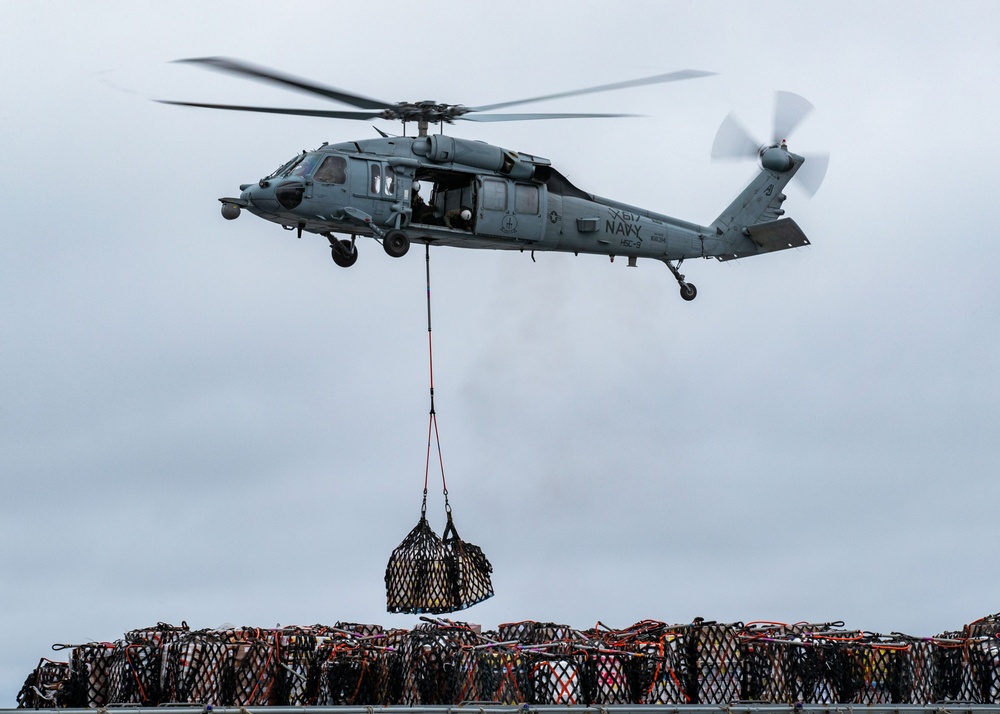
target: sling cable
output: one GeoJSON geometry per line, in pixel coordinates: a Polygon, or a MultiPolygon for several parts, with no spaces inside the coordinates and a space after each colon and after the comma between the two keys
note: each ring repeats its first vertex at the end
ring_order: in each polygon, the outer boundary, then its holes
{"type": "Polygon", "coordinates": [[[455,527],[449,499],[434,400],[433,353],[431,307],[430,257],[428,243],[426,252],[427,321],[429,364],[430,406],[422,504],[418,523],[392,553],[385,574],[388,612],[419,614],[427,613],[438,614],[463,610],[494,595],[491,580],[492,566],[479,547],[461,540],[455,527]],[[447,523],[440,538],[432,529],[426,518],[432,443],[436,445],[447,523]]]}

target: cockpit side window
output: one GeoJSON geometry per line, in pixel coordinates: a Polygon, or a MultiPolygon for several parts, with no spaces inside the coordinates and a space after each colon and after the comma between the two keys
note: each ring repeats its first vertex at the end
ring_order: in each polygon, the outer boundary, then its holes
{"type": "Polygon", "coordinates": [[[393,196],[395,191],[395,170],[390,166],[386,166],[384,173],[384,194],[387,196],[393,196]]]}
{"type": "Polygon", "coordinates": [[[377,163],[370,163],[370,179],[369,192],[376,195],[381,193],[382,180],[381,165],[377,163]]]}
{"type": "Polygon", "coordinates": [[[342,184],[346,183],[346,173],[347,161],[345,157],[341,156],[327,156],[314,174],[314,178],[317,182],[335,184],[342,184]]]}

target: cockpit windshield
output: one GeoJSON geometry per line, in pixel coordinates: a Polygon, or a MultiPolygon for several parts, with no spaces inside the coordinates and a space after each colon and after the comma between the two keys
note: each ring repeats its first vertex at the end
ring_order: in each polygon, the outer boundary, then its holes
{"type": "Polygon", "coordinates": [[[312,170],[317,160],[317,155],[313,154],[309,154],[302,157],[302,159],[289,170],[288,175],[302,177],[308,175],[312,170]]]}
{"type": "Polygon", "coordinates": [[[281,177],[294,176],[300,177],[305,176],[311,172],[318,158],[316,154],[311,154],[303,153],[296,156],[292,159],[284,164],[266,178],[273,179],[281,177]]]}

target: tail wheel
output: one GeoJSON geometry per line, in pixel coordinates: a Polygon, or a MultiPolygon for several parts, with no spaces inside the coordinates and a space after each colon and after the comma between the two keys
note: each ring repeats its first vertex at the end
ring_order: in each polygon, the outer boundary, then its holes
{"type": "Polygon", "coordinates": [[[410,241],[406,233],[400,230],[391,230],[385,236],[383,240],[383,247],[386,253],[390,256],[396,258],[404,256],[408,252],[410,245],[410,241]]]}
{"type": "Polygon", "coordinates": [[[342,239],[331,245],[331,255],[333,260],[338,266],[346,268],[355,264],[358,258],[358,252],[356,246],[353,246],[350,240],[342,239]]]}
{"type": "Polygon", "coordinates": [[[683,299],[687,301],[693,301],[697,295],[697,290],[694,284],[688,283],[683,283],[680,287],[680,294],[683,299]]]}

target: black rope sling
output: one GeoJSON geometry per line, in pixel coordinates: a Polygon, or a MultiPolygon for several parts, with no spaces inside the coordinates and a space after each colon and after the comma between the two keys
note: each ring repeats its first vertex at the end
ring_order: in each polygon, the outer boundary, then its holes
{"type": "Polygon", "coordinates": [[[455,527],[449,499],[435,409],[434,394],[429,244],[426,248],[427,310],[430,391],[430,407],[422,505],[418,523],[392,553],[385,574],[388,611],[396,613],[446,613],[464,609],[494,595],[490,577],[492,566],[478,546],[462,541],[455,527]],[[447,522],[441,538],[429,526],[426,516],[432,443],[436,444],[447,522]]]}

